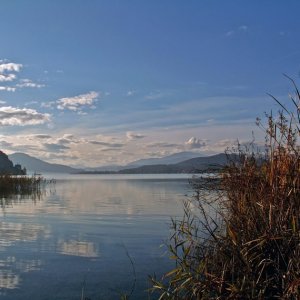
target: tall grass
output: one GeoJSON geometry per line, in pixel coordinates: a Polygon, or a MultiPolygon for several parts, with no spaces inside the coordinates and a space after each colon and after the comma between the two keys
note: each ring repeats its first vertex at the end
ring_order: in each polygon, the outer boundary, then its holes
{"type": "Polygon", "coordinates": [[[300,94],[293,81],[295,93],[288,108],[273,97],[280,109],[277,115],[268,114],[266,125],[260,120],[256,121],[266,131],[266,149],[259,154],[253,149],[238,147],[235,158],[231,158],[222,173],[220,183],[208,181],[195,184],[195,196],[184,203],[184,217],[180,220],[173,220],[172,233],[169,250],[177,266],[161,279],[152,278],[153,290],[158,291],[161,299],[300,299],[300,164],[298,139],[300,134],[300,94]]]}
{"type": "Polygon", "coordinates": [[[37,200],[41,198],[45,186],[48,182],[40,176],[34,176],[16,175],[4,174],[0,176],[0,206],[4,206],[12,200],[21,199],[19,198],[29,197],[34,200],[37,200]]]}

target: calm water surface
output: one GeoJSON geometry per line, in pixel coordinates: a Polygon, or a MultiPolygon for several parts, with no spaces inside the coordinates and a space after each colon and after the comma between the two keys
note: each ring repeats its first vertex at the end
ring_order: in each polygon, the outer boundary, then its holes
{"type": "Polygon", "coordinates": [[[45,195],[39,200],[16,198],[2,206],[0,224],[0,299],[80,299],[83,288],[85,296],[92,299],[119,299],[121,293],[128,293],[134,281],[134,275],[128,253],[134,263],[137,280],[135,289],[131,299],[149,299],[146,290],[149,286],[147,276],[156,273],[159,277],[173,266],[165,252],[167,248],[159,246],[168,240],[169,233],[170,217],[182,215],[182,201],[190,190],[188,183],[189,176],[179,175],[52,175],[48,177],[57,179],[55,186],[48,187],[45,195]]]}

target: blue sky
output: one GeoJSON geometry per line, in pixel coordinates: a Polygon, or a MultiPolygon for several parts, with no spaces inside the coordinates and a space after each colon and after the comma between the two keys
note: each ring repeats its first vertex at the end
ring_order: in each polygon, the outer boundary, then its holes
{"type": "Polygon", "coordinates": [[[74,165],[94,166],[117,163],[122,164],[141,158],[158,157],[182,151],[196,151],[204,155],[221,152],[237,139],[246,142],[251,139],[253,130],[258,141],[263,135],[255,126],[255,118],[276,107],[266,93],[270,92],[284,102],[288,100],[287,94],[293,91],[291,83],[281,74],[285,73],[299,82],[300,62],[300,38],[299,1],[199,1],[157,0],[149,1],[133,0],[114,1],[52,0],[46,1],[34,0],[20,1],[2,0],[0,6],[0,131],[0,148],[7,153],[21,151],[49,161],[74,165]]]}

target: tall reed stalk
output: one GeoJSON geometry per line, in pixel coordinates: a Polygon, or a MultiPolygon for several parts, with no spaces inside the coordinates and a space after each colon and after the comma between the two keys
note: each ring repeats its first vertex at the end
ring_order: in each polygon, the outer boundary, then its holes
{"type": "Polygon", "coordinates": [[[151,278],[154,291],[159,292],[161,299],[300,299],[300,164],[298,139],[300,134],[300,93],[292,79],[295,93],[288,108],[272,96],[278,104],[280,109],[277,115],[268,114],[266,125],[259,119],[256,123],[266,131],[266,149],[259,154],[254,151],[239,146],[235,156],[229,155],[228,165],[223,170],[219,184],[210,182],[195,184],[195,196],[184,203],[184,217],[180,220],[173,220],[172,231],[169,247],[171,257],[177,265],[161,279],[151,278]]]}
{"type": "Polygon", "coordinates": [[[39,200],[45,190],[45,185],[53,182],[52,180],[48,181],[43,178],[39,176],[14,175],[6,174],[2,174],[0,177],[0,206],[3,207],[10,203],[12,200],[16,200],[24,198],[29,197],[33,200],[39,200]]]}

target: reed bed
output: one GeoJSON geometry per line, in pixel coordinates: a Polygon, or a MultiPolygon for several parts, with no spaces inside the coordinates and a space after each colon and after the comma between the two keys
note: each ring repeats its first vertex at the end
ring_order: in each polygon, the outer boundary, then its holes
{"type": "Polygon", "coordinates": [[[229,155],[228,165],[222,170],[220,183],[208,180],[194,183],[195,195],[184,203],[184,217],[179,220],[172,220],[172,235],[168,247],[176,266],[161,279],[152,277],[153,291],[159,294],[159,299],[300,299],[300,164],[298,139],[300,134],[300,94],[293,80],[295,93],[288,108],[273,97],[280,107],[277,115],[270,114],[266,115],[267,121],[265,126],[261,120],[256,120],[266,133],[266,149],[260,152],[251,147],[243,148],[240,144],[234,152],[235,156],[229,155]]]}
{"type": "Polygon", "coordinates": [[[43,193],[45,187],[50,181],[45,180],[43,177],[34,175],[33,176],[19,175],[2,174],[0,177],[0,203],[2,206],[8,203],[12,200],[20,199],[24,198],[29,197],[34,200],[40,199],[43,193]]]}

